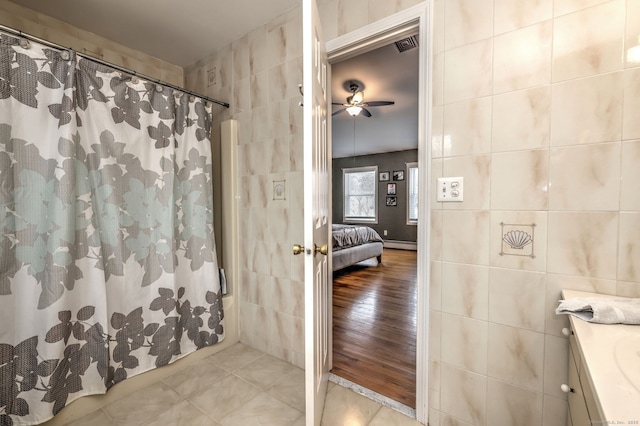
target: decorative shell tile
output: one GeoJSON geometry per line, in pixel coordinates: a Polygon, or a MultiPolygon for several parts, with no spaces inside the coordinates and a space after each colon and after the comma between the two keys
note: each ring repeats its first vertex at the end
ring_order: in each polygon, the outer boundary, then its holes
{"type": "Polygon", "coordinates": [[[507,224],[501,223],[502,230],[501,234],[502,238],[501,250],[500,255],[506,255],[525,256],[535,258],[534,249],[534,238],[535,224],[507,224]]]}

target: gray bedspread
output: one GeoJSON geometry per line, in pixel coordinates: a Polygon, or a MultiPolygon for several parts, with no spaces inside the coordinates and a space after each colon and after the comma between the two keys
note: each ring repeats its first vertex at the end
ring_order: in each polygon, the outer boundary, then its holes
{"type": "Polygon", "coordinates": [[[372,242],[383,242],[383,240],[375,230],[367,226],[337,224],[333,224],[332,227],[333,251],[337,251],[342,249],[360,245],[372,242]]]}

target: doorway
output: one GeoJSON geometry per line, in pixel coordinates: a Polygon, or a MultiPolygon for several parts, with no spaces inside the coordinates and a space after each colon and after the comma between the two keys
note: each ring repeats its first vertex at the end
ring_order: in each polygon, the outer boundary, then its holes
{"type": "Polygon", "coordinates": [[[429,301],[430,248],[429,233],[430,214],[429,203],[430,170],[431,100],[431,27],[432,0],[425,2],[355,31],[327,42],[327,48],[330,63],[336,63],[374,49],[389,43],[391,40],[418,33],[419,55],[419,70],[418,74],[419,94],[418,110],[419,176],[419,198],[426,201],[419,204],[418,209],[420,220],[417,227],[418,243],[417,278],[416,347],[416,419],[423,424],[427,424],[428,404],[428,343],[429,317],[428,313],[429,301]]]}
{"type": "Polygon", "coordinates": [[[417,187],[412,167],[417,165],[419,153],[418,136],[418,80],[419,64],[418,33],[390,40],[386,45],[333,64],[331,68],[333,108],[332,129],[333,184],[332,189],[333,223],[354,226],[349,231],[365,231],[369,239],[385,239],[381,263],[371,259],[351,265],[372,253],[360,254],[367,246],[353,247],[351,237],[345,249],[334,244],[334,260],[346,258],[345,251],[355,251],[348,262],[339,262],[340,266],[347,265],[333,273],[333,374],[388,398],[387,403],[408,414],[415,414],[416,392],[417,199],[409,190],[417,187]]]}

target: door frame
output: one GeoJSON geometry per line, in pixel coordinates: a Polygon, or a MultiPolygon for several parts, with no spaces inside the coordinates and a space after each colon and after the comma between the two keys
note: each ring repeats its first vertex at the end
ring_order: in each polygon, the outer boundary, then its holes
{"type": "Polygon", "coordinates": [[[404,36],[413,35],[418,30],[419,64],[418,76],[419,86],[418,113],[418,128],[419,198],[418,215],[421,219],[418,224],[417,299],[416,362],[416,419],[423,424],[428,424],[428,378],[429,312],[430,263],[430,233],[431,155],[432,97],[432,76],[433,6],[433,0],[427,0],[422,3],[326,42],[329,64],[342,61],[385,45],[404,36]]]}

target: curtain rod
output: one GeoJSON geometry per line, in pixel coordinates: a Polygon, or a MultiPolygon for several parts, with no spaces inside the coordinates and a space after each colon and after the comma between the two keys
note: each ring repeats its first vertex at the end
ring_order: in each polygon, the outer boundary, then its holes
{"type": "Polygon", "coordinates": [[[214,99],[188,90],[180,87],[140,73],[86,54],[78,52],[73,49],[45,40],[4,25],[0,25],[0,30],[22,38],[37,42],[56,49],[67,50],[74,50],[76,54],[86,59],[109,67],[121,72],[147,80],[155,84],[159,84],[184,93],[195,96],[207,101],[229,108],[231,104],[214,99]]]}

